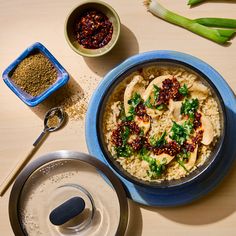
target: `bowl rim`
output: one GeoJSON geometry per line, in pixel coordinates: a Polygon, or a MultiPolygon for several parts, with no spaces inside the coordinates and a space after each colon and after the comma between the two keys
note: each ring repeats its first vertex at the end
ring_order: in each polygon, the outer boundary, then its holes
{"type": "Polygon", "coordinates": [[[141,187],[162,188],[175,188],[185,186],[205,176],[205,175],[217,162],[221,153],[223,144],[225,140],[225,135],[227,128],[227,116],[224,102],[220,93],[217,88],[206,73],[204,73],[204,70],[210,73],[217,73],[215,76],[221,76],[210,66],[204,62],[190,55],[178,52],[172,51],[162,50],[160,51],[153,51],[139,54],[129,58],[107,74],[104,79],[99,85],[96,91],[90,101],[89,108],[93,107],[93,115],[95,111],[96,117],[92,119],[96,122],[96,129],[89,126],[91,112],[92,111],[88,109],[86,120],[86,137],[87,145],[89,152],[101,159],[103,159],[109,166],[119,177],[136,185],[141,187]],[[214,90],[219,101],[222,109],[223,123],[222,137],[221,137],[219,146],[211,162],[199,173],[189,180],[176,185],[167,186],[161,186],[157,184],[150,185],[149,182],[142,183],[129,178],[124,172],[117,171],[113,164],[108,161],[109,157],[107,157],[103,150],[102,145],[100,142],[98,131],[98,122],[100,110],[99,109],[102,102],[106,93],[111,87],[114,82],[123,74],[128,71],[133,67],[150,62],[159,59],[157,58],[170,60],[174,61],[178,61],[198,73],[203,74],[206,81],[214,90]],[[96,135],[95,143],[90,141],[89,135],[92,131],[92,135],[96,135]],[[94,97],[99,94],[99,99],[94,97]],[[96,110],[94,111],[94,106],[96,106],[96,110]]]}
{"type": "Polygon", "coordinates": [[[96,136],[95,127],[96,123],[94,114],[99,113],[97,105],[104,87],[111,82],[113,76],[114,76],[125,68],[136,63],[136,61],[144,60],[158,56],[171,58],[181,58],[181,60],[190,62],[210,77],[219,91],[223,99],[226,109],[228,126],[227,127],[226,141],[224,144],[223,151],[219,159],[217,164],[208,175],[196,182],[178,189],[161,189],[145,187],[141,187],[134,184],[125,179],[114,171],[121,180],[127,192],[129,198],[134,201],[145,206],[174,207],[189,204],[203,197],[216,188],[223,180],[235,163],[236,147],[234,141],[236,137],[236,128],[235,124],[236,112],[236,103],[235,94],[223,77],[212,67],[208,64],[200,59],[191,55],[175,51],[165,50],[158,50],[156,51],[151,51],[132,56],[124,61],[119,65],[108,73],[100,83],[96,90],[91,97],[86,116],[85,133],[88,151],[94,156],[109,166],[109,164],[105,159],[98,145],[98,141],[96,136]]]}
{"type": "Polygon", "coordinates": [[[68,73],[64,68],[57,60],[49,51],[44,45],[39,42],[36,42],[30,46],[25,49],[10,65],[5,69],[2,75],[3,80],[8,87],[26,104],[31,107],[33,107],[39,104],[53,93],[67,83],[69,79],[69,75],[68,73]],[[27,98],[23,95],[23,91],[20,90],[12,81],[10,76],[9,75],[19,64],[22,61],[35,50],[37,50],[41,53],[46,57],[48,58],[48,59],[60,74],[57,77],[57,81],[42,93],[37,96],[32,96],[31,98],[27,98]]]}
{"type": "MultiPolygon", "coordinates": [[[[85,57],[90,57],[92,58],[101,56],[111,51],[116,44],[119,38],[121,29],[121,24],[119,15],[117,13],[113,7],[107,3],[99,0],[95,0],[89,1],[90,0],[85,0],[76,5],[68,14],[65,21],[64,26],[64,34],[67,42],[72,50],[78,54],[85,57]],[[114,15],[117,22],[117,35],[114,41],[108,49],[100,53],[95,54],[91,54],[82,52],[75,47],[74,46],[71,42],[68,36],[67,26],[68,26],[69,19],[72,13],[78,8],[84,5],[88,5],[86,4],[99,4],[104,6],[111,11],[113,15],[114,15]]],[[[93,50],[92,48],[91,50],[93,50]]]]}
{"type": "MultiPolygon", "coordinates": [[[[129,173],[113,160],[112,161],[112,156],[104,145],[107,145],[103,142],[102,133],[102,123],[103,117],[102,117],[104,113],[100,112],[97,115],[97,131],[98,135],[99,145],[106,159],[112,168],[123,177],[127,179],[134,184],[139,185],[144,187],[148,186],[152,188],[174,188],[188,184],[194,182],[197,178],[201,177],[207,173],[208,168],[212,168],[212,166],[216,164],[218,156],[222,150],[222,148],[225,138],[227,119],[226,110],[224,105],[223,100],[219,92],[215,86],[209,78],[202,73],[202,72],[186,63],[176,60],[159,60],[153,59],[152,61],[141,63],[133,67],[139,66],[144,68],[146,64],[168,62],[173,63],[174,66],[180,66],[182,65],[190,69],[200,76],[201,76],[202,80],[207,82],[212,90],[213,90],[216,96],[219,101],[220,110],[222,110],[222,122],[221,120],[222,127],[221,136],[217,143],[217,148],[213,154],[208,157],[208,162],[206,166],[205,163],[197,168],[198,172],[194,174],[195,170],[188,175],[179,179],[175,180],[169,180],[171,181],[166,180],[159,182],[161,183],[156,182],[146,181],[139,179],[129,173]]],[[[106,88],[106,90],[100,102],[99,107],[99,111],[104,111],[104,103],[109,97],[112,93],[112,90],[116,88],[125,78],[123,74],[117,76],[117,80],[113,84],[106,88]]],[[[130,68],[125,71],[128,73],[128,71],[134,69],[130,68]]]]}

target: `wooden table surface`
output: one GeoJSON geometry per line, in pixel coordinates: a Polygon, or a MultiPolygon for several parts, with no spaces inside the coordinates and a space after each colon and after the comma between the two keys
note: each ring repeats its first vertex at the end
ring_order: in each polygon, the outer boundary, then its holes
{"type": "MultiPolygon", "coordinates": [[[[45,45],[66,69],[86,93],[90,96],[96,87],[98,83],[109,70],[126,58],[137,53],[153,50],[164,49],[174,50],[191,54],[205,61],[214,67],[225,79],[234,91],[236,91],[236,37],[229,46],[221,46],[156,18],[146,11],[141,0],[106,0],[118,13],[122,23],[121,36],[118,44],[108,55],[95,59],[89,59],[79,56],[69,48],[64,37],[63,29],[65,19],[68,13],[79,1],[73,0],[12,0],[6,1],[0,0],[0,27],[1,31],[0,44],[0,69],[1,73],[26,47],[35,42],[40,42],[45,45]]],[[[144,207],[130,201],[131,217],[127,235],[132,236],[150,235],[171,236],[194,235],[211,236],[236,235],[235,227],[236,217],[236,170],[234,166],[229,174],[218,188],[207,196],[190,205],[176,208],[158,208],[144,207]]],[[[31,109],[18,99],[2,81],[0,87],[0,181],[4,179],[7,174],[23,156],[43,128],[42,114],[36,109],[31,109]]],[[[84,119],[76,121],[70,121],[65,128],[49,136],[34,158],[42,154],[61,149],[76,150],[83,152],[87,152],[84,134],[84,119]]],[[[187,0],[160,0],[160,2],[168,8],[192,18],[211,16],[236,18],[236,4],[225,1],[213,1],[191,9],[186,4],[187,0]]],[[[0,236],[13,236],[8,217],[8,202],[10,189],[0,200],[0,236]]]]}

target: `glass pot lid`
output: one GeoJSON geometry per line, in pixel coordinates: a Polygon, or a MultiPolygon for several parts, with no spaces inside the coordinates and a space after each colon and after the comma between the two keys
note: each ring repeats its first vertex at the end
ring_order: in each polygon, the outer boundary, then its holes
{"type": "Polygon", "coordinates": [[[18,177],[12,189],[9,202],[9,212],[11,225],[15,234],[19,236],[27,235],[31,236],[46,235],[58,236],[61,235],[105,235],[124,235],[126,229],[128,218],[128,206],[125,192],[120,182],[110,169],[100,161],[86,154],[70,151],[57,151],[59,152],[50,153],[39,158],[27,166],[18,177]]]}

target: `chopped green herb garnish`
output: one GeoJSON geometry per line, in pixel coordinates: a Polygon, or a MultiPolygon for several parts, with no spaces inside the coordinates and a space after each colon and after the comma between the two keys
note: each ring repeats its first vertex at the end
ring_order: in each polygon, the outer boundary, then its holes
{"type": "Polygon", "coordinates": [[[181,145],[182,145],[187,138],[187,136],[185,132],[184,127],[180,125],[175,122],[174,122],[172,127],[171,130],[172,135],[169,137],[174,140],[181,145]]]}
{"type": "Polygon", "coordinates": [[[135,107],[131,106],[130,105],[129,114],[134,115],[135,113],[135,107]]]}
{"type": "Polygon", "coordinates": [[[140,130],[140,136],[144,136],[145,134],[144,133],[144,129],[142,127],[140,130]]]}
{"type": "Polygon", "coordinates": [[[128,139],[130,134],[130,130],[129,127],[125,126],[123,132],[122,131],[121,136],[123,144],[123,145],[127,144],[128,139]]]}
{"type": "Polygon", "coordinates": [[[186,172],[189,172],[185,166],[184,161],[184,160],[188,160],[190,156],[190,152],[186,151],[188,150],[183,149],[182,152],[181,151],[178,155],[177,153],[176,159],[180,166],[183,167],[186,172]]]}
{"type": "Polygon", "coordinates": [[[128,103],[130,106],[128,114],[129,114],[126,118],[127,121],[132,121],[134,118],[135,113],[135,109],[142,100],[141,96],[139,95],[141,94],[136,93],[135,92],[133,96],[129,101],[128,99],[128,103]]]}
{"type": "Polygon", "coordinates": [[[178,144],[183,145],[183,144],[187,139],[189,136],[193,131],[193,124],[188,120],[189,121],[185,121],[183,125],[178,124],[175,122],[173,122],[173,127],[172,125],[171,131],[172,135],[170,135],[170,138],[176,141],[178,144]]]}
{"type": "Polygon", "coordinates": [[[132,115],[128,116],[127,116],[125,121],[130,121],[134,120],[134,116],[132,115]]]}
{"type": "Polygon", "coordinates": [[[140,158],[143,160],[147,161],[149,164],[149,168],[151,169],[147,171],[148,176],[151,178],[156,178],[161,176],[165,170],[166,168],[166,160],[167,162],[166,158],[162,163],[158,164],[156,160],[157,159],[152,158],[149,154],[148,150],[146,148],[142,148],[140,151],[140,158]]]}
{"type": "Polygon", "coordinates": [[[150,141],[150,144],[154,147],[159,147],[164,146],[167,142],[165,138],[167,133],[166,134],[166,130],[161,136],[160,138],[156,140],[154,136],[151,137],[149,141],[150,141]]]}
{"type": "Polygon", "coordinates": [[[186,120],[188,121],[185,121],[183,125],[185,132],[187,135],[188,136],[193,133],[193,124],[190,120],[186,120]]]}
{"type": "Polygon", "coordinates": [[[194,114],[197,110],[199,106],[199,102],[197,98],[195,99],[184,99],[186,100],[182,103],[181,110],[181,114],[192,116],[194,115],[194,114]]]}
{"type": "Polygon", "coordinates": [[[145,161],[149,162],[151,157],[149,156],[149,152],[144,146],[139,152],[139,156],[141,160],[145,160],[145,161]]]}
{"type": "Polygon", "coordinates": [[[185,83],[183,86],[179,88],[179,93],[183,95],[183,96],[187,96],[188,94],[188,89],[185,83]]]}
{"type": "MultiPolygon", "coordinates": [[[[121,121],[125,122],[126,121],[132,121],[134,119],[134,115],[133,114],[129,115],[130,116],[126,116],[124,106],[123,105],[121,106],[120,117],[121,121]]],[[[131,109],[129,113],[131,112],[132,113],[132,109],[131,109]]]]}
{"type": "Polygon", "coordinates": [[[160,88],[154,84],[153,86],[154,88],[154,101],[156,101],[158,99],[160,88]]]}
{"type": "Polygon", "coordinates": [[[153,108],[153,104],[151,104],[151,100],[150,102],[151,99],[150,95],[146,101],[145,101],[144,105],[149,108],[153,108]]]}
{"type": "Polygon", "coordinates": [[[141,96],[139,95],[141,94],[135,93],[134,94],[130,100],[128,100],[128,104],[135,108],[136,106],[137,108],[137,106],[142,100],[141,96]]]}
{"type": "Polygon", "coordinates": [[[123,105],[121,105],[120,115],[120,119],[123,121],[126,121],[126,117],[125,110],[123,105]]]}
{"type": "Polygon", "coordinates": [[[122,146],[116,147],[115,146],[116,156],[119,157],[129,157],[133,154],[133,150],[132,149],[128,144],[128,140],[130,135],[130,128],[126,126],[124,126],[120,134],[121,136],[122,142],[122,146]]]}
{"type": "Polygon", "coordinates": [[[161,176],[165,170],[166,169],[166,165],[164,163],[159,165],[156,162],[154,158],[154,162],[150,163],[149,162],[149,167],[150,169],[151,170],[147,171],[148,176],[153,179],[161,176]]]}
{"type": "Polygon", "coordinates": [[[157,100],[158,100],[160,88],[154,84],[153,86],[154,90],[153,93],[154,91],[154,101],[153,105],[151,102],[151,98],[150,95],[146,101],[145,101],[144,105],[149,108],[160,110],[166,109],[166,105],[165,104],[157,105],[156,104],[157,100]]]}
{"type": "Polygon", "coordinates": [[[176,158],[179,160],[183,161],[183,160],[187,159],[188,160],[190,156],[190,152],[189,152],[185,149],[184,149],[178,154],[177,154],[176,158]]]}
{"type": "Polygon", "coordinates": [[[155,147],[157,141],[155,137],[156,136],[151,136],[149,140],[149,142],[151,145],[151,146],[155,147]]]}
{"type": "Polygon", "coordinates": [[[117,147],[115,148],[117,156],[118,157],[130,157],[133,153],[133,151],[131,147],[127,144],[120,147],[117,147]]]}
{"type": "Polygon", "coordinates": [[[183,161],[177,159],[178,164],[182,167],[183,167],[183,169],[187,172],[189,172],[185,166],[183,161]]]}
{"type": "Polygon", "coordinates": [[[161,110],[166,109],[166,105],[164,104],[163,104],[156,106],[156,108],[157,110],[161,110]]]}

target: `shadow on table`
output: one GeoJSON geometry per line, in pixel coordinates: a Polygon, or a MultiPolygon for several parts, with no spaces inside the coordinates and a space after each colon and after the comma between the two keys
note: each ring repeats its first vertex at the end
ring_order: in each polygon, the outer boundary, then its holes
{"type": "Polygon", "coordinates": [[[173,221],[184,224],[193,225],[201,225],[213,223],[225,218],[233,214],[236,210],[236,186],[232,183],[236,183],[236,163],[228,174],[224,179],[223,182],[214,190],[206,196],[188,205],[176,207],[168,208],[155,208],[151,207],[141,206],[141,208],[155,212],[173,221]],[[225,194],[229,192],[229,195],[225,194]]]}
{"type": "Polygon", "coordinates": [[[138,42],[135,36],[126,26],[122,25],[121,26],[121,30],[120,37],[117,43],[111,51],[104,55],[100,57],[92,58],[84,57],[84,60],[90,69],[100,76],[104,76],[104,75],[118,64],[122,62],[125,59],[139,52],[139,47],[138,42]]]}
{"type": "MultiPolygon", "coordinates": [[[[188,205],[169,208],[158,208],[142,206],[140,207],[157,213],[173,221],[184,224],[195,225],[199,225],[210,224],[221,220],[233,214],[236,210],[236,170],[236,165],[235,160],[236,156],[232,156],[232,151],[235,152],[233,145],[235,145],[235,132],[234,123],[236,115],[232,109],[226,106],[227,121],[226,140],[223,152],[219,161],[215,167],[209,175],[204,177],[199,183],[195,183],[195,185],[190,187],[188,193],[188,188],[186,187],[183,197],[187,198],[193,194],[195,194],[192,190],[196,191],[200,188],[204,188],[204,190],[209,190],[209,188],[217,186],[215,189],[205,196],[188,205]]],[[[153,201],[153,197],[147,192],[140,191],[140,188],[135,188],[142,198],[151,205],[153,201]]],[[[166,196],[169,200],[173,195],[173,202],[175,202],[175,189],[172,193],[170,190],[166,196]]],[[[177,193],[177,198],[181,198],[180,189],[177,193]]],[[[166,197],[163,193],[160,196],[160,200],[166,197]]],[[[154,197],[158,198],[158,193],[154,197]]]]}
{"type": "Polygon", "coordinates": [[[30,108],[39,118],[43,120],[45,115],[47,111],[54,107],[61,106],[65,109],[65,108],[68,109],[73,106],[74,103],[79,101],[79,100],[84,98],[84,92],[80,85],[78,84],[72,76],[70,76],[68,83],[52,94],[45,100],[41,103],[35,107],[30,108]]]}
{"type": "Polygon", "coordinates": [[[143,223],[142,218],[140,207],[134,202],[130,200],[129,201],[129,220],[126,233],[125,236],[141,236],[142,234],[143,223]]]}

